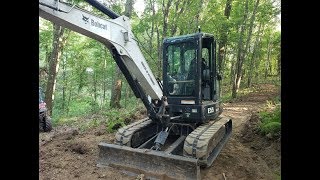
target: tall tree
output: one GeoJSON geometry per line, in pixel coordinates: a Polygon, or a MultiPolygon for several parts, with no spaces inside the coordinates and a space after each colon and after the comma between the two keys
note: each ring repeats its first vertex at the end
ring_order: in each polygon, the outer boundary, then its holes
{"type": "MultiPolygon", "coordinates": [[[[229,29],[229,23],[228,21],[230,16],[232,5],[232,0],[227,0],[226,3],[225,9],[224,11],[224,15],[226,19],[226,22],[222,24],[221,37],[221,38],[218,45],[218,71],[220,75],[223,75],[223,67],[222,69],[223,62],[225,58],[226,51],[227,37],[229,29]]],[[[222,87],[220,84],[219,89],[220,98],[222,95],[222,87]]]]}
{"type": "Polygon", "coordinates": [[[203,10],[202,8],[203,4],[203,0],[201,0],[198,2],[198,6],[195,7],[197,7],[195,19],[196,19],[196,24],[195,22],[196,27],[197,29],[200,23],[199,20],[200,22],[200,15],[203,10]]]}
{"type": "Polygon", "coordinates": [[[265,64],[265,79],[267,79],[267,76],[270,75],[271,75],[272,68],[271,66],[271,62],[270,58],[272,49],[272,41],[270,36],[269,35],[267,46],[267,58],[265,64]]]}
{"type": "MultiPolygon", "coordinates": [[[[218,70],[220,74],[223,74],[223,71],[222,66],[225,55],[226,46],[227,40],[227,35],[229,30],[228,21],[225,22],[227,23],[223,23],[222,26],[221,38],[219,42],[218,60],[218,70]]],[[[226,20],[229,20],[230,15],[232,6],[232,0],[227,0],[224,12],[224,16],[226,17],[226,20]]]]}
{"type": "MultiPolygon", "coordinates": [[[[174,14],[171,24],[171,36],[174,36],[176,33],[178,29],[178,23],[181,18],[181,15],[184,14],[186,7],[188,1],[187,0],[183,0],[181,3],[181,0],[177,0],[176,4],[175,2],[175,7],[174,14]]],[[[199,18],[199,17],[200,16],[196,17],[199,18]]]]}
{"type": "Polygon", "coordinates": [[[237,92],[240,86],[241,80],[241,79],[243,76],[243,65],[248,49],[252,34],[253,25],[254,23],[255,17],[259,3],[259,0],[256,1],[252,15],[250,19],[249,31],[248,34],[245,46],[245,48],[243,48],[242,42],[243,40],[244,32],[246,24],[248,13],[248,0],[246,2],[246,4],[244,18],[243,22],[244,22],[241,27],[241,31],[239,43],[241,42],[238,47],[239,47],[237,56],[236,71],[234,80],[233,85],[232,92],[232,96],[234,99],[237,95],[237,92]]]}
{"type": "Polygon", "coordinates": [[[248,13],[248,0],[246,0],[245,4],[245,8],[243,18],[242,23],[240,26],[240,35],[238,43],[237,60],[236,62],[234,75],[232,79],[233,79],[232,86],[232,97],[235,98],[237,94],[238,89],[240,85],[241,76],[242,66],[243,62],[241,58],[242,58],[243,48],[243,41],[246,25],[248,13]]]}
{"type": "Polygon", "coordinates": [[[53,29],[53,35],[52,52],[50,56],[49,67],[48,79],[46,87],[46,90],[45,101],[47,105],[49,115],[53,114],[52,113],[53,104],[55,87],[56,83],[56,78],[59,66],[59,63],[63,48],[66,42],[68,36],[64,36],[64,34],[65,28],[62,27],[56,24],[53,24],[54,28],[53,29]]]}
{"type": "Polygon", "coordinates": [[[248,74],[247,87],[250,88],[252,83],[252,78],[254,70],[256,58],[257,58],[257,52],[259,49],[258,45],[260,44],[260,36],[262,24],[260,22],[258,29],[255,41],[254,43],[252,55],[250,60],[249,65],[248,74]]]}
{"type": "MultiPolygon", "coordinates": [[[[121,108],[120,102],[121,98],[122,81],[123,77],[122,78],[122,73],[119,68],[118,66],[114,67],[116,68],[114,78],[114,85],[112,91],[110,103],[110,107],[115,108],[121,108]]],[[[133,9],[134,0],[126,0],[125,6],[125,10],[124,15],[130,18],[131,18],[132,13],[133,9]]]]}
{"type": "Polygon", "coordinates": [[[167,2],[164,1],[166,0],[162,0],[162,4],[163,18],[163,28],[162,39],[166,38],[167,36],[168,27],[169,19],[169,12],[170,12],[169,10],[171,6],[172,2],[172,0],[167,0],[167,2]]]}
{"type": "Polygon", "coordinates": [[[63,69],[62,76],[62,108],[63,112],[65,112],[66,102],[66,91],[68,83],[66,75],[67,63],[66,64],[67,60],[67,57],[66,52],[62,61],[62,71],[63,69]]]}

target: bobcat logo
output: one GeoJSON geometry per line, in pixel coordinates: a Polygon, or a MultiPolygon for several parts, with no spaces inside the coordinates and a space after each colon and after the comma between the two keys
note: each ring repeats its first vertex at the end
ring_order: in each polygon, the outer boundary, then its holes
{"type": "Polygon", "coordinates": [[[84,17],[86,16],[82,15],[83,16],[82,20],[86,22],[85,23],[86,25],[89,21],[89,17],[84,17]]]}

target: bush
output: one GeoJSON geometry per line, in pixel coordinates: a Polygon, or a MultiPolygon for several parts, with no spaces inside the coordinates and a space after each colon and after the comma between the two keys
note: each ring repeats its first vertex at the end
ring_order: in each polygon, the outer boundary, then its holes
{"type": "Polygon", "coordinates": [[[264,134],[268,134],[270,133],[272,135],[278,135],[280,133],[281,129],[281,123],[277,122],[268,122],[270,123],[266,123],[261,126],[261,132],[264,134]]]}
{"type": "Polygon", "coordinates": [[[91,97],[80,97],[71,100],[69,104],[65,104],[65,107],[63,108],[61,99],[55,103],[53,111],[53,126],[65,125],[78,128],[82,131],[100,126],[102,124],[106,126],[106,131],[110,132],[114,132],[121,127],[126,125],[134,119],[136,119],[139,114],[144,112],[145,109],[141,101],[134,97],[130,97],[126,99],[121,100],[122,108],[118,109],[114,108],[110,108],[108,102],[106,102],[101,105],[93,102],[91,97]]]}
{"type": "Polygon", "coordinates": [[[259,127],[260,132],[264,135],[270,134],[272,137],[276,136],[276,137],[280,136],[281,130],[281,110],[280,103],[278,104],[276,104],[276,108],[272,111],[261,111],[259,115],[261,119],[261,123],[259,127]]]}

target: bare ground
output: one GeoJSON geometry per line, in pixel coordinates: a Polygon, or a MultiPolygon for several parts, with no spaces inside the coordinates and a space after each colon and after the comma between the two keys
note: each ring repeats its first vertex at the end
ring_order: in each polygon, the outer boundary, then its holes
{"type": "MultiPolygon", "coordinates": [[[[225,103],[223,115],[232,117],[233,123],[233,129],[232,136],[211,167],[206,169],[201,169],[201,175],[202,179],[207,180],[212,179],[217,180],[232,179],[236,180],[241,179],[280,179],[280,139],[268,139],[258,134],[256,130],[259,119],[256,114],[265,105],[266,101],[272,99],[278,95],[278,90],[272,85],[259,86],[259,91],[251,93],[232,102],[225,103]]],[[[76,128],[65,126],[56,127],[51,133],[41,133],[39,140],[39,174],[40,180],[54,180],[75,179],[79,180],[97,179],[134,180],[143,178],[130,176],[118,170],[111,167],[99,168],[95,165],[98,155],[98,142],[104,142],[113,143],[114,133],[107,133],[105,127],[102,125],[97,128],[93,128],[82,132],[76,128]]]]}

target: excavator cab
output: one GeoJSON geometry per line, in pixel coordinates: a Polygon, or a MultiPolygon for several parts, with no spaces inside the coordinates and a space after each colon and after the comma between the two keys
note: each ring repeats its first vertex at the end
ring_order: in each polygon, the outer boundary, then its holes
{"type": "Polygon", "coordinates": [[[215,50],[216,44],[213,35],[205,33],[197,33],[193,34],[168,38],[164,40],[163,49],[163,93],[167,98],[170,117],[181,116],[186,123],[203,123],[215,118],[221,114],[220,103],[221,105],[218,89],[219,91],[219,84],[216,66],[215,50]]]}

